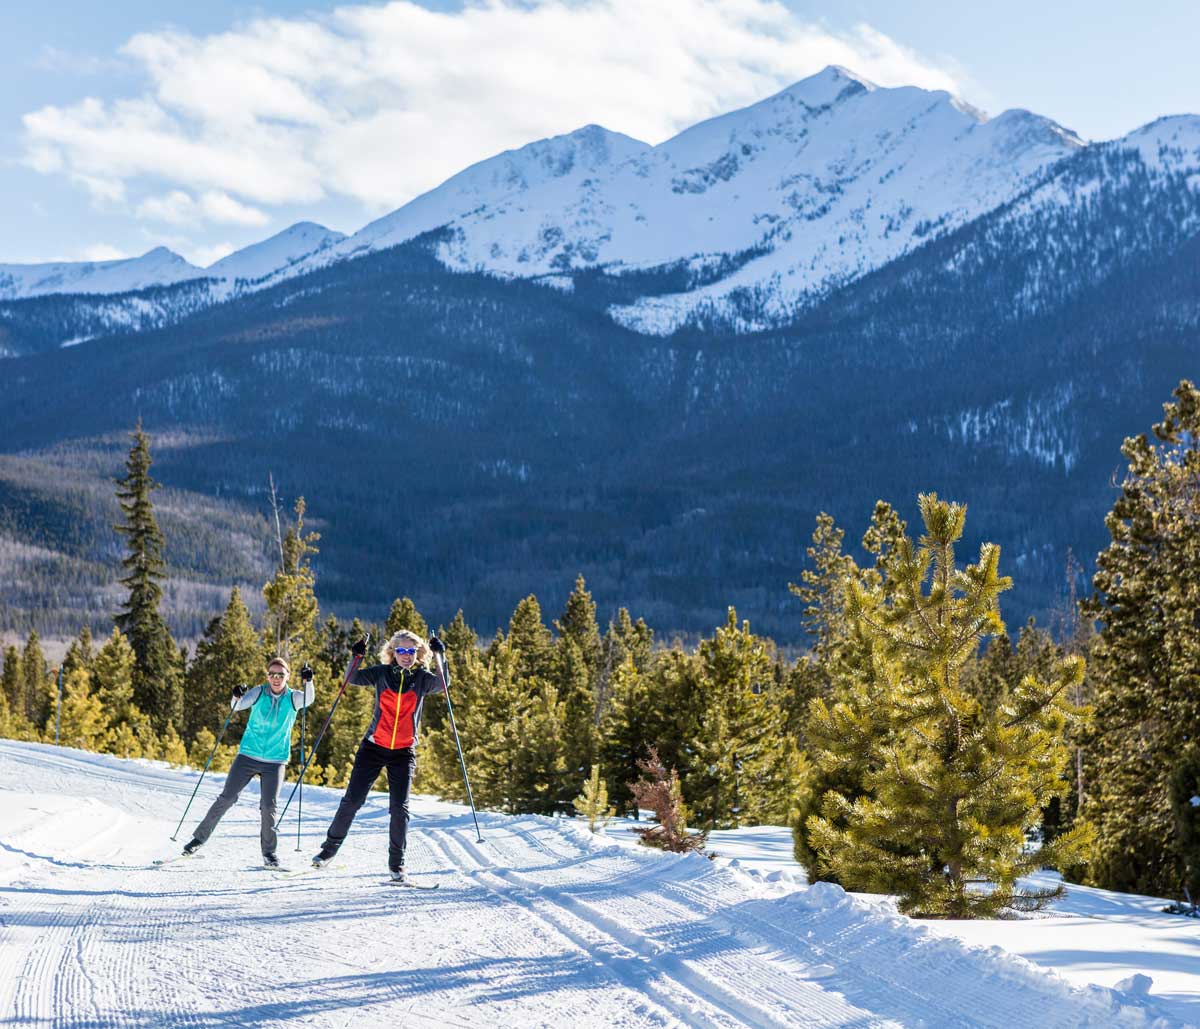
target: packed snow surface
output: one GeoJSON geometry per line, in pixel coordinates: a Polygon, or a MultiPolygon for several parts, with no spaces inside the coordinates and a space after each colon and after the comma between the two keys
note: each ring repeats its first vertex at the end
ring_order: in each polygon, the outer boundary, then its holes
{"type": "MultiPolygon", "coordinates": [[[[0,1018],[5,1024],[74,1026],[377,1025],[522,1026],[1172,1026],[1146,996],[1094,987],[1081,989],[995,948],[970,948],[824,883],[806,887],[780,875],[758,876],[695,856],[669,856],[590,836],[577,822],[481,814],[482,844],[464,807],[417,797],[408,862],[415,881],[441,884],[436,893],[383,886],[388,797],[369,798],[334,868],[290,879],[259,869],[255,786],[229,814],[199,857],[154,869],[150,860],[177,852],[169,837],[196,783],[197,773],[40,745],[0,742],[0,1018]]],[[[297,853],[294,806],[279,848],[286,863],[301,868],[317,847],[339,792],[311,787],[304,793],[304,823],[297,853]]],[[[201,788],[180,840],[219,790],[223,776],[209,775],[201,788]]]]}

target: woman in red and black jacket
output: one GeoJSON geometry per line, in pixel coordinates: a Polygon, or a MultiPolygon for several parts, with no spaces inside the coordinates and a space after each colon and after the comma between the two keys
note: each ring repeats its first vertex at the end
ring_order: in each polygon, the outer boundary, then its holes
{"type": "MultiPolygon", "coordinates": [[[[391,636],[380,653],[381,664],[356,671],[349,681],[351,685],[373,686],[377,695],[372,720],[356,754],[349,782],[321,849],[312,862],[317,868],[331,860],[346,838],[351,825],[382,769],[387,768],[390,810],[389,865],[393,878],[403,881],[410,792],[423,700],[430,694],[443,691],[441,677],[428,669],[432,655],[429,643],[405,629],[391,636]]],[[[365,643],[355,644],[355,654],[365,653],[365,643]]]]}

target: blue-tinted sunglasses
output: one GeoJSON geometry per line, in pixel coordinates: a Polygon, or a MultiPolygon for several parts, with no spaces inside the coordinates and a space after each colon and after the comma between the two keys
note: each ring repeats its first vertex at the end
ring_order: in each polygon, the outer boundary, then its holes
{"type": "Polygon", "coordinates": [[[399,655],[415,655],[419,652],[417,647],[398,647],[394,649],[394,654],[399,655]]]}

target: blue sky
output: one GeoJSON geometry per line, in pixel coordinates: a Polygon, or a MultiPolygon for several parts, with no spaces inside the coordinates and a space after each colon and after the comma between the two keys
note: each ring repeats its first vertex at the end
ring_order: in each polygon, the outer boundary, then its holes
{"type": "Polygon", "coordinates": [[[146,0],[58,1],[3,6],[0,20],[0,263],[130,256],[162,243],[201,265],[305,218],[350,232],[473,162],[500,150],[594,122],[655,143],[701,118],[752,102],[830,63],[844,64],[880,84],[947,88],[990,113],[1021,106],[1045,115],[1091,139],[1111,139],[1163,114],[1200,113],[1200,73],[1195,72],[1200,16],[1197,0],[1166,0],[1140,5],[1117,1],[992,4],[850,0],[835,5],[769,0],[518,0],[326,4],[281,0],[251,6],[219,0],[169,7],[146,0]]]}

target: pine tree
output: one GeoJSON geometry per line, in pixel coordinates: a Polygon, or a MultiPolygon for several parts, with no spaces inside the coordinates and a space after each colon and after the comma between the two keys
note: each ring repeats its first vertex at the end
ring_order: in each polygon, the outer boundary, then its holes
{"type": "MultiPolygon", "coordinates": [[[[421,792],[433,792],[447,798],[465,801],[466,796],[457,749],[447,715],[448,705],[435,694],[426,701],[422,724],[422,759],[420,773],[421,792]]],[[[456,723],[460,728],[469,724],[473,698],[486,689],[487,666],[479,649],[477,635],[466,622],[460,609],[450,625],[438,633],[446,646],[446,659],[450,676],[449,685],[456,723]]]]}
{"type": "Polygon", "coordinates": [[[610,785],[609,794],[619,811],[635,813],[633,797],[630,785],[639,775],[638,763],[647,756],[647,739],[653,740],[653,729],[649,683],[637,668],[632,654],[627,654],[612,678],[609,704],[604,714],[602,725],[602,753],[610,785]]]}
{"type": "Polygon", "coordinates": [[[134,699],[139,709],[150,715],[156,731],[161,732],[169,721],[181,719],[182,687],[177,649],[160,611],[162,596],[161,581],[165,578],[164,539],[155,519],[151,495],[159,486],[150,476],[151,458],[148,439],[139,422],[132,438],[134,442],[126,462],[126,476],[118,481],[117,497],[125,520],[114,529],[126,538],[127,553],[122,562],[125,573],[119,580],[129,593],[115,623],[128,639],[136,656],[134,675],[134,699]]]}
{"type": "Polygon", "coordinates": [[[4,704],[7,714],[2,735],[6,738],[21,740],[37,740],[38,734],[26,718],[24,706],[25,686],[20,653],[16,647],[10,645],[3,652],[3,671],[0,677],[0,693],[4,698],[4,704]]]}
{"type": "Polygon", "coordinates": [[[587,661],[574,639],[565,637],[558,641],[559,669],[556,679],[557,690],[563,701],[563,721],[561,747],[565,767],[569,775],[564,781],[564,788],[569,791],[574,789],[569,777],[577,777],[591,767],[597,756],[600,743],[592,681],[587,661]]]}
{"type": "Polygon", "coordinates": [[[1175,818],[1176,850],[1183,869],[1184,895],[1191,898],[1193,904],[1200,903],[1200,743],[1193,741],[1180,755],[1173,766],[1169,783],[1169,798],[1175,818]]]}
{"type": "MultiPolygon", "coordinates": [[[[315,575],[311,561],[320,535],[306,530],[304,520],[306,505],[302,496],[294,504],[295,520],[278,542],[281,562],[273,578],[262,588],[267,607],[264,618],[263,647],[267,656],[284,656],[292,667],[293,687],[297,687],[299,670],[306,661],[313,668],[315,699],[304,718],[308,726],[324,724],[340,688],[349,653],[335,666],[326,663],[326,652],[333,641],[319,627],[319,607],[315,594],[315,575]]],[[[349,726],[342,722],[342,708],[339,704],[338,713],[330,724],[314,762],[327,767],[326,774],[341,775],[341,768],[330,764],[329,756],[335,749],[340,752],[357,743],[363,727],[349,726]]],[[[348,686],[347,695],[356,689],[348,686]]]]}
{"type": "Polygon", "coordinates": [[[321,536],[314,532],[306,532],[304,522],[306,503],[302,496],[294,503],[295,523],[289,527],[281,542],[281,564],[273,578],[264,586],[263,592],[267,605],[264,623],[263,642],[268,656],[282,656],[297,667],[301,660],[314,660],[318,651],[317,624],[319,609],[315,594],[315,577],[310,558],[319,551],[315,544],[321,536]]]}
{"type": "Polygon", "coordinates": [[[512,778],[512,811],[551,815],[562,806],[568,775],[564,754],[563,739],[565,724],[565,705],[559,700],[557,691],[550,683],[541,682],[531,696],[523,698],[518,723],[512,778]]]}
{"type": "Polygon", "coordinates": [[[577,647],[587,670],[589,681],[594,682],[599,669],[601,654],[601,639],[596,618],[596,607],[583,576],[578,575],[574,588],[567,601],[563,615],[555,621],[554,626],[560,641],[570,641],[577,647]]]}
{"type": "Polygon", "coordinates": [[[11,644],[3,650],[3,668],[0,674],[0,685],[5,695],[10,712],[15,717],[25,718],[25,700],[24,677],[19,650],[11,644]]]}
{"type": "Polygon", "coordinates": [[[554,642],[550,631],[542,621],[540,606],[535,596],[529,595],[518,603],[510,620],[506,642],[517,658],[517,674],[524,679],[537,679],[547,682],[552,681],[554,672],[554,642]]]}
{"type": "Polygon", "coordinates": [[[1153,441],[1143,435],[1125,441],[1121,451],[1129,463],[1122,490],[1106,520],[1112,543],[1097,557],[1096,597],[1087,610],[1102,626],[1093,646],[1096,721],[1088,755],[1094,787],[1087,796],[1085,814],[1097,824],[1098,840],[1090,872],[1092,881],[1107,888],[1176,896],[1189,873],[1187,852],[1170,795],[1171,776],[1181,765],[1200,724],[1200,531],[1200,389],[1184,380],[1164,407],[1164,419],[1153,427],[1153,441]]]}
{"type": "Polygon", "coordinates": [[[23,710],[26,719],[36,731],[44,731],[48,722],[53,716],[57,699],[56,681],[52,679],[46,663],[37,630],[30,630],[20,663],[23,677],[23,710]]]}
{"type": "Polygon", "coordinates": [[[0,688],[0,738],[13,738],[15,728],[6,692],[0,688]]]}
{"type": "MultiPolygon", "coordinates": [[[[375,691],[368,688],[349,686],[343,696],[320,752],[320,759],[330,768],[336,769],[340,777],[342,771],[352,766],[357,749],[370,722],[375,702],[375,691]]],[[[349,636],[351,640],[361,639],[366,631],[356,618],[351,625],[349,636]]],[[[375,789],[386,789],[386,777],[381,776],[377,781],[375,789]]],[[[312,735],[321,723],[310,730],[309,741],[311,745],[312,735]]],[[[424,734],[424,719],[422,719],[422,734],[424,734]]],[[[373,663],[368,656],[367,663],[373,663]]]]}
{"type": "Polygon", "coordinates": [[[704,710],[694,745],[697,771],[688,775],[686,794],[692,811],[704,826],[721,827],[784,822],[803,777],[803,764],[794,740],[785,731],[787,714],[781,689],[775,679],[773,654],[768,642],[751,634],[748,621],[738,626],[736,611],[730,607],[726,623],[712,638],[701,642],[699,649],[701,684],[704,696],[704,710]]]}
{"type": "Polygon", "coordinates": [[[473,689],[469,709],[460,724],[466,761],[470,774],[475,801],[480,807],[515,811],[518,804],[517,757],[521,744],[521,713],[529,697],[524,681],[518,676],[516,654],[505,642],[494,647],[488,660],[478,689],[473,689]]]}
{"type": "Polygon", "coordinates": [[[99,699],[91,693],[87,671],[79,668],[66,678],[61,716],[60,739],[63,746],[92,751],[102,750],[107,740],[108,732],[108,722],[99,699]]]}
{"type": "Polygon", "coordinates": [[[138,708],[134,700],[134,681],[136,657],[130,644],[115,627],[111,635],[92,660],[93,672],[91,678],[94,693],[104,712],[108,730],[106,750],[122,757],[150,756],[155,748],[151,742],[154,734],[149,717],[138,708]]]}
{"type": "MultiPolygon", "coordinates": [[[[233,689],[240,685],[254,685],[263,682],[264,663],[262,643],[254,628],[249,612],[240,595],[240,590],[235,586],[222,616],[211,621],[197,644],[194,658],[188,670],[186,691],[183,705],[185,734],[192,738],[204,726],[216,731],[224,721],[233,689]]],[[[237,740],[240,729],[231,724],[229,740],[237,740]]]]}
{"type": "MultiPolygon", "coordinates": [[[[853,581],[891,597],[897,577],[889,572],[907,528],[890,505],[879,500],[861,542],[864,550],[875,558],[872,567],[862,568],[840,551],[843,535],[827,516],[819,516],[808,555],[812,565],[794,591],[806,605],[804,624],[814,639],[814,651],[800,659],[789,675],[789,731],[795,731],[811,762],[803,786],[797,791],[789,818],[792,827],[794,856],[816,879],[819,860],[809,836],[810,818],[822,813],[827,792],[851,802],[866,794],[865,778],[872,765],[872,754],[887,743],[887,727],[869,641],[856,631],[845,607],[853,581]]],[[[827,814],[836,828],[845,829],[845,821],[838,813],[827,814]]],[[[827,867],[819,874],[837,882],[837,873],[827,867]]]]}
{"type": "Polygon", "coordinates": [[[91,663],[94,656],[93,637],[89,626],[85,625],[80,631],[79,635],[70,645],[64,657],[62,666],[65,675],[69,675],[77,669],[82,668],[87,671],[91,672],[91,663]]]}
{"type": "MultiPolygon", "coordinates": [[[[596,724],[602,723],[611,695],[614,672],[625,662],[627,656],[631,657],[637,670],[644,673],[650,666],[653,648],[653,634],[642,618],[634,623],[627,609],[622,607],[618,610],[616,618],[609,623],[608,629],[601,641],[601,652],[596,687],[596,724]]],[[[635,774],[631,765],[630,778],[635,774]]]]}
{"type": "MultiPolygon", "coordinates": [[[[943,917],[976,917],[1041,904],[1057,891],[1019,891],[1015,880],[1042,865],[1076,860],[1088,841],[1082,827],[1043,846],[1039,854],[1026,853],[1026,832],[1038,825],[1042,805],[1066,787],[1063,774],[1068,755],[1062,735],[1070,710],[1065,697],[1084,672],[1078,658],[1062,662],[1049,682],[1028,675],[1010,690],[976,696],[963,680],[962,669],[985,636],[1003,633],[997,598],[1012,582],[998,573],[999,548],[985,543],[978,563],[959,570],[953,551],[965,525],[965,508],[928,494],[919,498],[925,532],[918,546],[902,540],[884,582],[874,590],[853,582],[846,598],[856,629],[870,644],[875,675],[864,683],[863,694],[835,705],[829,716],[852,726],[865,724],[863,709],[873,705],[881,722],[866,745],[865,794],[852,800],[829,790],[823,798],[823,816],[809,818],[810,841],[820,857],[819,870],[832,869],[847,888],[898,894],[904,912],[943,917]],[[993,883],[992,892],[971,890],[971,882],[993,883]]],[[[861,741],[853,738],[843,749],[852,758],[861,741]]]]}
{"type": "Polygon", "coordinates": [[[609,806],[607,789],[599,765],[592,765],[590,776],[584,783],[582,793],[574,799],[573,804],[578,815],[587,819],[589,830],[593,833],[603,830],[615,815],[615,809],[609,806]]]}
{"type": "Polygon", "coordinates": [[[175,767],[184,767],[188,762],[188,754],[181,738],[172,723],[169,723],[161,741],[161,759],[175,767]]]}
{"type": "Polygon", "coordinates": [[[391,606],[384,630],[385,638],[389,638],[397,632],[403,630],[408,630],[415,633],[423,639],[427,638],[429,634],[428,626],[411,599],[406,596],[395,600],[391,606]]]}

